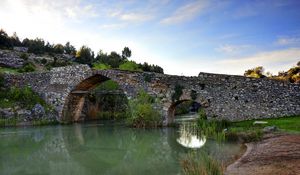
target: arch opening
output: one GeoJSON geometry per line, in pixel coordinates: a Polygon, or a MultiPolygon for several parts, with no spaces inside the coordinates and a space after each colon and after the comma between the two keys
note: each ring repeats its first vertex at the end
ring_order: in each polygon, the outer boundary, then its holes
{"type": "Polygon", "coordinates": [[[203,106],[198,102],[194,100],[186,99],[184,100],[179,100],[175,102],[169,107],[168,112],[168,119],[169,123],[173,123],[178,116],[187,115],[197,115],[198,110],[203,106]]]}
{"type": "MultiPolygon", "coordinates": [[[[98,97],[106,97],[99,100],[107,100],[107,94],[111,97],[118,96],[120,95],[123,99],[124,103],[128,104],[127,103],[127,98],[125,94],[120,85],[116,82],[105,76],[97,74],[81,81],[76,87],[72,89],[65,101],[65,103],[62,112],[62,119],[61,117],[62,122],[76,122],[92,120],[98,120],[103,115],[97,115],[104,111],[102,107],[103,102],[99,101],[98,97]],[[107,84],[107,82],[113,82],[118,85],[117,89],[104,89],[110,87],[105,87],[105,88],[101,85],[107,84]]],[[[107,111],[106,116],[111,115],[107,111]]],[[[110,103],[110,100],[105,102],[110,103]]]]}

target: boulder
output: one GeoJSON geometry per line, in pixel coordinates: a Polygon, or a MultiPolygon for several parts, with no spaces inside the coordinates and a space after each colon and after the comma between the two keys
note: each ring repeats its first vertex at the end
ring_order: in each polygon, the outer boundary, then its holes
{"type": "Polygon", "coordinates": [[[14,112],[12,108],[0,108],[0,118],[4,119],[8,119],[14,117],[15,116],[14,112]]]}
{"type": "Polygon", "coordinates": [[[32,108],[31,113],[33,118],[35,119],[39,119],[44,117],[46,113],[45,114],[45,110],[44,108],[41,104],[37,104],[32,108]]]}
{"type": "Polygon", "coordinates": [[[263,128],[263,132],[268,133],[277,131],[279,129],[275,126],[267,126],[263,128]]]}

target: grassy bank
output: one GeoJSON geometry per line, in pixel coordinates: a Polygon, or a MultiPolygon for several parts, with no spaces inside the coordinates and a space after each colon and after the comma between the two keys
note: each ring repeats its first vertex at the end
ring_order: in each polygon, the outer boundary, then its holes
{"type": "Polygon", "coordinates": [[[251,120],[238,122],[234,122],[230,123],[230,128],[231,130],[242,131],[246,131],[257,130],[262,129],[267,126],[275,126],[281,130],[281,131],[288,132],[300,132],[300,117],[299,115],[297,116],[293,116],[277,118],[267,119],[255,120],[251,120]],[[265,124],[255,124],[257,125],[252,124],[256,121],[263,121],[268,122],[265,124]]]}

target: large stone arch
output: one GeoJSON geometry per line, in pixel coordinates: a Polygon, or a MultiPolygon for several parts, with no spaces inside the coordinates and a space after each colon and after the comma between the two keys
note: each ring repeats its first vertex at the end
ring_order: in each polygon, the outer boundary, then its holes
{"type": "MultiPolygon", "coordinates": [[[[85,79],[84,79],[80,82],[72,89],[71,90],[66,99],[64,103],[64,107],[63,108],[61,117],[61,121],[66,122],[76,122],[81,120],[81,114],[85,100],[86,95],[93,89],[100,84],[108,80],[114,80],[110,78],[101,74],[97,73],[85,79]]],[[[120,89],[125,93],[123,94],[128,94],[122,87],[122,83],[121,85],[119,81],[114,81],[120,85],[120,89]]]]}

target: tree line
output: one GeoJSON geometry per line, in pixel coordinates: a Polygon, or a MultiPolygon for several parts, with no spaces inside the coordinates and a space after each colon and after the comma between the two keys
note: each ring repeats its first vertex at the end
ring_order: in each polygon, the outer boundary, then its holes
{"type": "Polygon", "coordinates": [[[95,55],[93,51],[89,47],[84,45],[78,50],[68,41],[65,45],[59,44],[50,44],[49,42],[45,42],[42,38],[30,39],[26,38],[21,41],[15,32],[11,37],[2,29],[0,29],[0,49],[13,49],[13,47],[27,47],[29,53],[40,54],[67,54],[71,55],[75,57],[74,61],[83,64],[87,64],[96,68],[111,68],[127,70],[140,71],[144,71],[160,73],[164,73],[163,68],[157,65],[152,65],[147,63],[139,64],[134,61],[128,61],[132,53],[130,49],[127,47],[124,48],[121,55],[114,51],[109,54],[105,53],[101,50],[95,55]]]}

